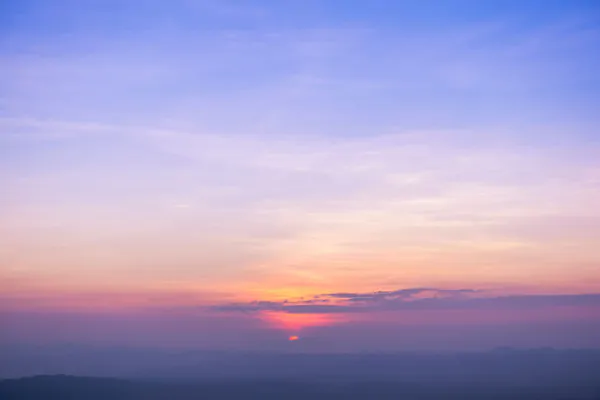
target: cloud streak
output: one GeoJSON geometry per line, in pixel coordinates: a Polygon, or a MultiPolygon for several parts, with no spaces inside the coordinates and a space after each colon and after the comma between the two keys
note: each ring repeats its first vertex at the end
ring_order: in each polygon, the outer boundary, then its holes
{"type": "Polygon", "coordinates": [[[220,312],[235,312],[254,313],[272,311],[294,314],[312,314],[361,313],[383,311],[422,310],[466,310],[533,309],[559,307],[600,307],[600,294],[562,294],[491,296],[485,292],[473,289],[462,289],[410,288],[401,290],[357,293],[332,293],[318,295],[309,300],[259,301],[244,303],[233,303],[214,306],[212,310],[220,312]]]}

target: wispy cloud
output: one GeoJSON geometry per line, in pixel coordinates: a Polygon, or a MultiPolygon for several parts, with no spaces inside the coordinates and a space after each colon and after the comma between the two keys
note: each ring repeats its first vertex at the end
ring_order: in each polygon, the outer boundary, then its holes
{"type": "MultiPolygon", "coordinates": [[[[518,285],[533,273],[554,285],[575,280],[566,266],[577,265],[582,276],[592,276],[598,260],[595,249],[600,220],[595,204],[600,200],[600,192],[593,178],[594,165],[592,145],[583,153],[578,146],[530,148],[521,143],[467,130],[440,130],[404,132],[344,138],[282,133],[274,138],[266,134],[221,134],[199,130],[184,131],[148,126],[8,118],[0,121],[7,134],[0,139],[9,148],[33,149],[41,145],[62,145],[66,150],[30,164],[31,173],[24,178],[5,172],[0,177],[18,198],[3,215],[8,253],[16,265],[46,266],[40,274],[55,270],[56,259],[35,255],[52,251],[52,246],[32,252],[15,249],[31,249],[30,235],[14,235],[30,226],[44,226],[34,234],[50,231],[57,233],[46,241],[77,250],[61,253],[61,267],[78,277],[80,263],[90,263],[84,254],[104,254],[91,262],[112,261],[97,276],[114,272],[125,279],[128,271],[152,270],[157,265],[170,265],[170,275],[177,281],[202,276],[216,277],[226,270],[235,277],[235,286],[248,286],[259,292],[267,287],[314,285],[312,293],[338,288],[354,288],[358,279],[376,286],[391,278],[417,285],[449,284],[470,285],[498,279],[505,285],[518,285]],[[98,168],[82,163],[81,154],[97,160],[111,159],[111,164],[98,168]],[[119,249],[128,244],[130,250],[115,258],[111,237],[120,239],[119,249]],[[95,226],[95,234],[77,235],[85,226],[95,226]],[[85,177],[70,165],[85,165],[85,177]],[[148,248],[158,249],[153,256],[145,254],[148,248]]],[[[146,274],[134,280],[155,280],[160,277],[146,274]]]]}
{"type": "Polygon", "coordinates": [[[600,307],[600,294],[574,294],[527,295],[493,296],[479,290],[467,289],[452,290],[448,289],[422,288],[412,288],[393,291],[387,291],[356,293],[335,293],[318,295],[309,300],[261,301],[227,304],[212,307],[212,310],[223,312],[243,312],[248,313],[271,311],[295,314],[362,313],[381,311],[426,310],[488,310],[511,309],[515,310],[535,308],[570,307],[600,307]]]}

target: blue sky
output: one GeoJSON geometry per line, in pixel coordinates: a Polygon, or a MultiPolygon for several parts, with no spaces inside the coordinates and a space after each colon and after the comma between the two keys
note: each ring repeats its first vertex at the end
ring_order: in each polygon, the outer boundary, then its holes
{"type": "Polygon", "coordinates": [[[3,108],[8,117],[22,116],[86,120],[111,120],[135,123],[148,122],[149,113],[162,125],[178,122],[239,131],[239,125],[266,130],[290,129],[318,131],[322,134],[368,134],[393,127],[402,129],[495,128],[515,129],[550,128],[561,124],[576,128],[582,136],[597,123],[593,105],[598,99],[597,56],[593,50],[597,42],[597,5],[593,2],[568,1],[428,2],[237,2],[203,1],[146,2],[143,8],[132,2],[23,2],[5,3],[3,54],[10,59],[3,69],[8,78],[4,98],[12,98],[3,108]]]}

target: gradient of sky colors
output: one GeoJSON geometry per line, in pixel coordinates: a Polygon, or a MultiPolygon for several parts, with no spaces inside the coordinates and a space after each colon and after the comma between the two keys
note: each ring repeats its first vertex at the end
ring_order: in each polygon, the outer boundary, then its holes
{"type": "Polygon", "coordinates": [[[509,334],[508,344],[600,345],[600,249],[600,5],[595,1],[391,1],[254,1],[206,0],[138,1],[20,0],[0,4],[0,301],[5,328],[2,340],[108,341],[189,344],[217,347],[265,348],[276,338],[308,332],[315,338],[342,337],[348,347],[371,349],[432,345],[415,339],[430,329],[468,329],[486,345],[501,345],[503,339],[489,334],[500,324],[509,334]],[[519,329],[532,321],[554,327],[545,339],[519,329]]]}

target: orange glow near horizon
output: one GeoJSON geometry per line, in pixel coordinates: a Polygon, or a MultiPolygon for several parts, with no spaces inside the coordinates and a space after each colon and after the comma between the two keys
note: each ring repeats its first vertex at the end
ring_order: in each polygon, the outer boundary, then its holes
{"type": "Polygon", "coordinates": [[[289,341],[297,341],[299,340],[299,336],[293,335],[289,337],[289,341]]]}
{"type": "Polygon", "coordinates": [[[298,331],[304,328],[313,327],[333,325],[342,321],[343,316],[339,315],[319,314],[294,314],[282,312],[268,311],[261,313],[261,318],[274,328],[290,331],[298,331]]]}

